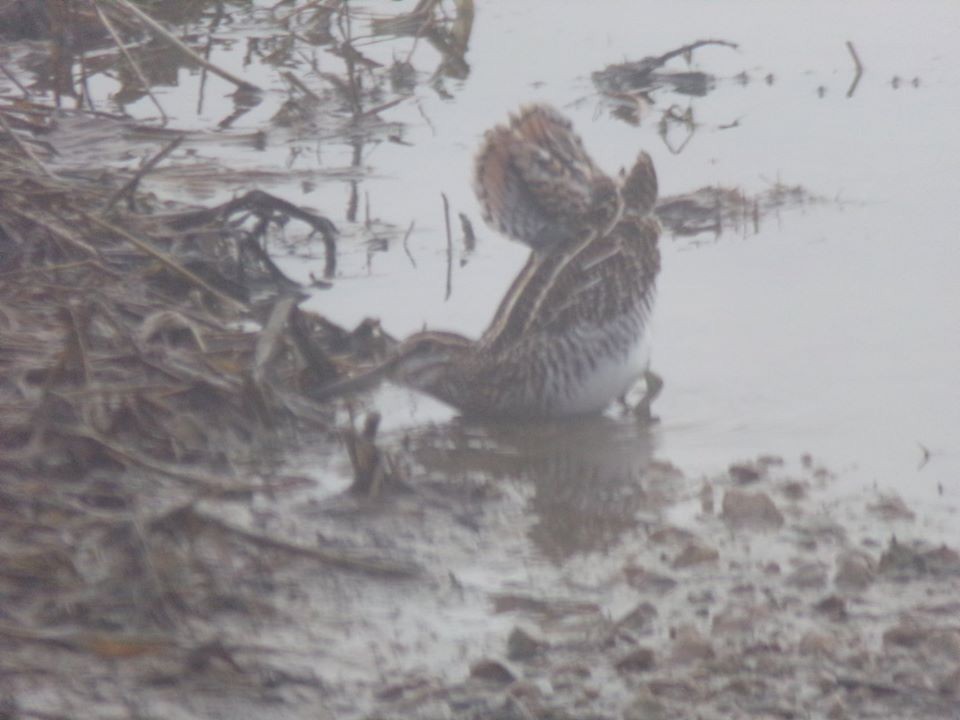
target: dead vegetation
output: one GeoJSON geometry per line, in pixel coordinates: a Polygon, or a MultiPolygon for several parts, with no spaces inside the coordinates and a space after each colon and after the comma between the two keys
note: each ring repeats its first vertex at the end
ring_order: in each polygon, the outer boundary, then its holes
{"type": "MultiPolygon", "coordinates": [[[[689,66],[696,50],[708,46],[720,46],[737,50],[737,44],[723,40],[707,39],[689,43],[656,56],[645,57],[641,60],[612,64],[592,73],[592,82],[603,98],[612,106],[611,115],[632,125],[639,125],[650,107],[655,104],[655,96],[661,91],[671,91],[679,95],[691,98],[706,96],[716,85],[716,78],[711,74],[697,70],[678,71],[665,69],[667,63],[678,57],[684,58],[689,66]]],[[[669,137],[673,125],[683,125],[691,136],[694,126],[691,106],[684,111],[673,103],[660,113],[659,134],[672,153],[677,154],[685,147],[686,141],[674,147],[669,137]]]]}
{"type": "Polygon", "coordinates": [[[675,237],[694,238],[694,242],[702,241],[701,236],[712,236],[716,240],[726,233],[746,235],[760,233],[764,220],[768,220],[782,210],[829,202],[827,198],[816,195],[800,185],[789,185],[777,180],[764,190],[751,195],[741,189],[717,186],[706,186],[690,192],[662,198],[657,204],[656,213],[666,229],[675,237]]]}
{"type": "MultiPolygon", "coordinates": [[[[338,232],[331,220],[259,191],[207,209],[163,207],[138,192],[138,183],[177,146],[177,139],[129,178],[97,167],[83,173],[61,171],[51,161],[57,150],[43,140],[43,129],[53,123],[53,109],[33,102],[5,100],[0,108],[0,570],[2,672],[16,675],[4,691],[29,698],[32,688],[59,687],[63,698],[90,699],[70,678],[96,675],[88,663],[145,656],[161,663],[148,669],[175,683],[200,668],[223,664],[257,687],[264,649],[239,648],[212,620],[226,613],[272,612],[262,587],[276,558],[299,559],[325,571],[344,570],[375,576],[407,577],[418,567],[342,543],[328,544],[278,537],[210,511],[205,503],[246,505],[257,496],[275,497],[310,482],[282,470],[283,451],[309,443],[315,447],[339,441],[332,407],[308,399],[307,390],[335,378],[342,363],[382,353],[383,336],[367,323],[352,334],[296,307],[304,293],[276,267],[263,247],[270,229],[300,222],[325,251],[327,275],[335,270],[338,232]],[[243,651],[260,659],[237,661],[243,651]]],[[[68,717],[99,717],[103,709],[93,705],[68,717]]]]}
{"type": "Polygon", "coordinates": [[[227,468],[249,452],[251,438],[293,422],[317,429],[327,426],[323,411],[298,401],[303,384],[326,381],[337,373],[334,364],[318,346],[291,302],[277,298],[296,291],[260,247],[262,232],[280,215],[304,218],[321,231],[330,250],[328,264],[333,267],[335,229],[329,221],[257,193],[213,209],[152,216],[106,210],[113,194],[109,187],[61,179],[23,156],[9,143],[0,165],[0,210],[3,252],[0,267],[0,295],[3,305],[3,374],[0,388],[7,411],[1,419],[5,464],[21,472],[40,469],[77,476],[111,463],[155,467],[163,463],[189,464],[192,459],[218,457],[220,461],[206,464],[227,468]],[[240,221],[251,214],[252,229],[240,221]]]}

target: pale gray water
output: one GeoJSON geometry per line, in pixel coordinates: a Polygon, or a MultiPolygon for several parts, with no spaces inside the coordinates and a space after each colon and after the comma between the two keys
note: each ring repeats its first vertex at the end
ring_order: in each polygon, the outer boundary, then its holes
{"type": "Polygon", "coordinates": [[[729,234],[699,248],[665,238],[653,364],[667,382],[656,409],[664,421],[655,431],[660,453],[683,467],[710,470],[733,459],[771,451],[793,458],[806,451],[840,468],[857,467],[850,481],[895,488],[929,504],[956,507],[960,494],[960,401],[953,376],[960,363],[960,286],[955,280],[960,258],[953,203],[960,192],[960,141],[951,124],[960,99],[955,38],[960,14],[950,3],[907,5],[804,3],[791,9],[748,3],[623,3],[605,3],[602,12],[574,3],[481,5],[470,56],[474,71],[450,102],[421,91],[420,103],[436,129],[435,136],[411,104],[390,115],[412,125],[406,136],[416,147],[382,145],[367,158],[381,178],[366,183],[375,216],[400,225],[417,220],[410,246],[418,264],[414,269],[398,245],[374,259],[371,277],[362,268],[361,252],[334,292],[320,294],[311,306],[349,324],[367,315],[379,315],[388,331],[402,335],[426,325],[478,335],[525,253],[480,225],[481,247],[465,268],[455,267],[453,297],[443,302],[445,263],[440,191],[479,222],[469,183],[473,151],[482,132],[523,102],[549,100],[573,117],[590,151],[610,170],[629,162],[640,147],[654,155],[664,195],[715,183],[756,193],[777,181],[801,185],[827,201],[763,221],[759,233],[729,234]],[[656,134],[657,106],[642,128],[632,128],[599,110],[588,74],[611,62],[657,53],[702,36],[737,41],[740,51],[709,47],[697,51],[695,62],[722,78],[715,92],[693,103],[700,129],[681,155],[671,155],[656,134]],[[843,41],[853,40],[867,70],[853,98],[845,98],[854,70],[843,41]],[[935,454],[920,472],[921,443],[935,454]],[[743,87],[731,77],[745,70],[752,81],[743,87]],[[906,82],[897,90],[890,83],[895,74],[906,82]],[[716,129],[739,119],[736,129],[716,129]]]}
{"type": "MultiPolygon", "coordinates": [[[[397,237],[388,251],[369,256],[344,216],[349,190],[347,182],[312,182],[318,172],[352,175],[348,145],[267,125],[283,97],[274,67],[242,64],[244,43],[258,28],[234,27],[235,46],[215,49],[210,58],[271,90],[260,105],[234,123],[230,136],[267,129],[266,149],[212,139],[190,152],[266,173],[256,178],[189,176],[190,157],[180,156],[170,189],[206,203],[255,184],[329,215],[344,230],[336,288],[318,294],[308,306],[348,326],[373,315],[396,337],[428,326],[479,335],[526,253],[483,226],[470,184],[473,155],[483,132],[525,102],[550,101],[573,118],[589,149],[610,172],[630,162],[641,147],[653,155],[665,196],[712,184],[759,193],[776,182],[801,186],[824,202],[784,211],[782,215],[698,246],[664,237],[653,363],[667,383],[655,409],[663,423],[653,430],[658,453],[691,472],[714,472],[733,459],[768,452],[795,458],[805,451],[844,471],[838,489],[878,486],[903,493],[951,519],[960,503],[960,405],[954,377],[960,362],[960,292],[955,200],[960,194],[960,138],[953,128],[960,97],[959,11],[954,3],[805,2],[784,4],[620,1],[598,5],[573,2],[480,2],[467,58],[473,70],[465,81],[445,81],[452,99],[442,99],[424,83],[413,98],[381,114],[409,144],[366,144],[361,165],[372,174],[360,183],[361,219],[367,194],[372,217],[402,228],[416,221],[408,244],[417,266],[413,268],[397,237]],[[709,46],[695,52],[694,66],[719,76],[718,87],[703,99],[661,93],[638,129],[611,117],[592,86],[590,73],[616,61],[635,60],[708,36],[736,42],[740,50],[709,46]],[[455,259],[452,298],[444,302],[446,262],[440,192],[474,220],[480,247],[463,268],[455,259]],[[681,154],[671,154],[657,134],[657,121],[669,103],[693,107],[698,130],[681,154]],[[847,41],[854,42],[866,70],[853,98],[845,97],[854,74],[847,41]],[[933,454],[922,470],[923,446],[933,454]]],[[[202,112],[197,114],[198,72],[180,70],[178,88],[157,90],[176,127],[210,128],[231,111],[230,86],[209,76],[202,112]]],[[[386,391],[381,398],[387,428],[451,417],[447,409],[403,391],[386,391]]],[[[320,272],[321,262],[289,259],[282,266],[299,280],[320,272]]],[[[421,73],[431,73],[440,55],[422,42],[413,59],[421,73]]],[[[363,44],[362,51],[388,65],[397,53],[395,43],[363,44]]],[[[154,115],[152,105],[142,99],[127,111],[154,115]]],[[[320,54],[320,68],[339,72],[339,62],[320,54]]],[[[103,81],[96,89],[105,98],[114,87],[103,81]]]]}

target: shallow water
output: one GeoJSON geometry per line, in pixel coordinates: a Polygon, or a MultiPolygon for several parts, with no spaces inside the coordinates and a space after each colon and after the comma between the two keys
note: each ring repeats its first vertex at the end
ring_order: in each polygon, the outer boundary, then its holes
{"type": "MultiPolygon", "coordinates": [[[[951,543],[960,542],[960,406],[954,384],[960,361],[960,292],[954,206],[960,178],[949,158],[960,157],[960,139],[950,126],[960,87],[955,39],[960,13],[948,3],[917,8],[899,5],[804,3],[785,10],[782,5],[609,3],[601,14],[577,3],[489,3],[479,7],[469,59],[474,69],[449,102],[420,92],[419,100],[435,131],[425,125],[417,108],[405,105],[389,116],[410,124],[405,136],[415,147],[382,145],[366,159],[379,177],[364,182],[374,216],[401,226],[417,221],[409,242],[415,268],[396,241],[387,253],[346,258],[335,290],[319,294],[309,305],[348,325],[374,314],[397,336],[428,326],[479,335],[526,253],[483,227],[469,185],[473,152],[483,131],[524,102],[547,100],[568,112],[601,166],[613,171],[644,148],[655,158],[664,196],[715,184],[759,193],[777,182],[802,186],[821,199],[763,219],[759,227],[691,240],[664,237],[653,364],[667,383],[653,410],[661,419],[640,443],[630,438],[629,421],[609,420],[615,430],[562,432],[554,445],[555,464],[539,463],[525,438],[519,452],[528,459],[505,475],[528,484],[526,544],[484,545],[484,561],[453,560],[451,567],[470,586],[567,593],[596,600],[615,616],[626,609],[630,593],[607,584],[649,517],[656,517],[665,505],[637,499],[635,478],[643,478],[652,455],[669,461],[691,476],[721,472],[731,461],[773,452],[794,461],[808,452],[837,473],[818,490],[819,502],[855,497],[861,500],[835,509],[853,536],[876,538],[904,531],[951,543]],[[703,36],[739,42],[739,52],[720,47],[697,50],[695,64],[719,76],[717,88],[703,99],[659,98],[640,128],[630,127],[606,113],[590,85],[589,73],[613,62],[654,54],[703,36]],[[454,262],[452,298],[444,302],[446,264],[440,192],[472,217],[481,242],[465,267],[454,262]],[[658,112],[669,102],[693,106],[699,129],[681,154],[671,154],[657,134],[658,112]],[[878,492],[898,492],[918,514],[912,531],[862,516],[862,499],[878,492]],[[852,98],[845,97],[854,73],[844,41],[853,41],[867,70],[852,98]],[[891,86],[893,76],[919,79],[919,85],[891,86]]],[[[444,407],[402,390],[388,389],[377,397],[389,429],[452,417],[444,407]]],[[[700,511],[689,486],[678,488],[667,514],[678,522],[700,511]]],[[[501,631],[480,622],[471,641],[474,657],[501,631]]],[[[788,552],[772,543],[768,555],[782,560],[788,552]]],[[[442,627],[450,609],[440,606],[435,614],[442,627]]],[[[462,454],[446,462],[463,469],[462,454]]]]}
{"type": "MultiPolygon", "coordinates": [[[[360,163],[341,128],[315,123],[282,128],[270,122],[286,96],[276,68],[243,52],[260,31],[255,15],[238,14],[222,26],[210,59],[268,90],[261,102],[220,133],[213,127],[233,112],[232,88],[219,78],[180,68],[175,85],[154,90],[177,128],[202,128],[146,186],[205,204],[256,186],[328,215],[343,231],[334,288],[316,293],[305,305],[348,327],[371,315],[397,338],[426,326],[479,336],[527,252],[483,226],[470,184],[473,156],[483,132],[525,102],[549,101],[569,115],[600,165],[613,172],[644,148],[654,157],[664,197],[715,184],[757,194],[779,184],[802,187],[815,199],[718,235],[662,239],[663,263],[655,321],[653,366],[666,380],[650,435],[656,454],[692,474],[718,472],[733,460],[771,452],[793,460],[808,452],[840,472],[833,492],[896,491],[926,509],[947,540],[960,538],[955,516],[960,500],[960,410],[954,376],[960,361],[960,293],[954,203],[960,192],[960,137],[951,127],[960,91],[956,38],[960,14],[953,3],[898,4],[806,2],[785,7],[736,2],[668,4],[622,0],[596,7],[564,2],[484,3],[477,9],[464,80],[445,80],[446,98],[422,81],[408,100],[380,114],[387,125],[360,146],[360,163]],[[589,76],[609,64],[658,54],[703,37],[738,42],[739,48],[698,48],[692,66],[717,76],[713,91],[696,99],[661,89],[635,128],[613,117],[589,76]],[[470,216],[480,240],[473,254],[454,246],[451,297],[445,299],[447,262],[441,192],[449,197],[457,239],[457,211],[470,216]],[[670,131],[674,154],[657,132],[661,114],[670,107],[693,110],[696,132],[670,131]],[[852,97],[846,97],[855,73],[845,42],[853,42],[866,69],[852,97]],[[358,223],[345,220],[353,180],[358,182],[358,223]],[[375,251],[366,241],[373,235],[390,239],[375,251]],[[407,244],[400,240],[409,223],[416,223],[407,244]],[[222,161],[223,172],[210,172],[210,159],[222,161]]],[[[388,431],[451,419],[455,414],[428,398],[388,387],[376,396],[388,431]]],[[[322,274],[322,259],[291,242],[280,265],[298,281],[322,274]]],[[[413,41],[384,42],[357,39],[365,54],[387,65],[413,41]]],[[[62,163],[83,165],[94,146],[100,160],[110,155],[83,133],[75,146],[64,143],[62,163]]],[[[424,82],[441,58],[422,42],[411,57],[424,82]]],[[[118,86],[100,78],[91,85],[102,106],[118,86]]],[[[123,109],[144,118],[157,113],[144,97],[123,109]]],[[[319,70],[340,71],[339,62],[319,54],[319,70]]],[[[355,35],[364,36],[364,20],[357,18],[355,35]]],[[[678,57],[667,68],[687,69],[678,57]]],[[[64,119],[65,137],[77,129],[64,119]]]]}
{"type": "MultiPolygon", "coordinates": [[[[485,5],[479,9],[469,58],[474,71],[447,102],[421,91],[418,102],[434,128],[427,127],[411,102],[389,116],[410,124],[404,136],[414,147],[383,144],[365,158],[379,177],[364,183],[374,216],[401,226],[417,221],[410,242],[415,268],[397,243],[373,258],[369,271],[363,254],[345,260],[339,284],[309,304],[347,325],[374,314],[397,336],[428,326],[479,334],[525,253],[482,226],[469,186],[472,155],[482,132],[524,101],[550,101],[572,116],[590,151],[609,171],[629,162],[640,147],[654,155],[664,196],[715,183],[758,193],[778,181],[802,186],[823,201],[787,211],[741,233],[731,232],[697,245],[666,237],[656,321],[654,366],[667,382],[655,410],[663,421],[653,432],[659,453],[685,469],[711,471],[735,458],[771,452],[794,458],[807,451],[844,470],[845,487],[880,485],[927,504],[956,508],[960,497],[960,408],[952,377],[960,362],[960,289],[954,277],[960,258],[952,206],[960,181],[950,158],[960,157],[960,140],[950,126],[958,95],[955,34],[960,15],[950,3],[885,7],[883,21],[865,22],[877,9],[862,3],[806,3],[791,8],[685,2],[675,7],[627,2],[606,4],[602,13],[573,3],[485,5]],[[681,154],[671,154],[656,133],[656,120],[666,103],[689,104],[683,96],[659,97],[639,129],[610,117],[593,91],[588,75],[608,63],[654,54],[703,36],[739,42],[738,52],[721,47],[698,49],[694,61],[720,78],[712,94],[690,101],[699,128],[681,154]],[[452,298],[444,302],[445,253],[440,192],[472,217],[480,235],[479,249],[465,267],[454,266],[452,298]],[[845,96],[855,71],[844,41],[853,41],[867,70],[851,99],[845,96]],[[923,445],[933,454],[922,469],[923,445]]],[[[412,420],[405,416],[410,401],[395,392],[386,420],[407,423],[434,416],[419,399],[412,420]]]]}

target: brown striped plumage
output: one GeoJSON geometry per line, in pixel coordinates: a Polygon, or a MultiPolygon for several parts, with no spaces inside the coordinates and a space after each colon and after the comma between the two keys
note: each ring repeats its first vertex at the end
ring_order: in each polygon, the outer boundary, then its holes
{"type": "MultiPolygon", "coordinates": [[[[657,196],[657,179],[650,156],[641,152],[632,169],[614,182],[593,164],[568,121],[551,108],[540,105],[525,108],[506,125],[487,132],[476,166],[477,193],[489,223],[535,249],[504,297],[489,327],[477,342],[447,331],[415,333],[403,342],[393,357],[374,371],[429,394],[471,415],[505,417],[552,417],[598,412],[627,391],[648,369],[648,327],[660,264],[658,244],[660,227],[652,212],[657,196]]],[[[339,389],[366,384],[359,377],[340,383],[339,389]]]]}
{"type": "Polygon", "coordinates": [[[582,227],[607,229],[617,218],[621,204],[615,183],[594,164],[569,121],[548,105],[532,105],[525,107],[504,126],[498,126],[487,132],[475,163],[475,188],[486,221],[502,233],[537,250],[547,249],[582,237],[582,227]]]}
{"type": "Polygon", "coordinates": [[[645,371],[645,358],[639,359],[635,368],[622,373],[622,379],[612,379],[607,392],[580,399],[578,390],[607,361],[615,365],[628,363],[644,335],[654,299],[655,279],[659,270],[658,225],[655,218],[622,220],[611,233],[562,257],[552,254],[528,265],[501,304],[500,311],[482,337],[474,343],[451,333],[418,332],[403,343],[394,377],[403,383],[422,390],[471,415],[523,417],[572,415],[600,411],[611,401],[629,390],[645,371]]]}
{"type": "Polygon", "coordinates": [[[508,124],[488,132],[477,163],[477,191],[491,223],[536,249],[507,292],[485,334],[476,343],[448,333],[417,333],[403,343],[393,375],[397,380],[431,394],[471,415],[527,417],[568,415],[599,411],[638,380],[646,368],[644,343],[660,265],[658,242],[660,227],[652,212],[657,196],[656,174],[650,157],[642,152],[631,170],[614,183],[593,164],[568,121],[548,107],[534,106],[525,109],[508,124]],[[595,201],[607,186],[615,197],[602,211],[595,201]]]}

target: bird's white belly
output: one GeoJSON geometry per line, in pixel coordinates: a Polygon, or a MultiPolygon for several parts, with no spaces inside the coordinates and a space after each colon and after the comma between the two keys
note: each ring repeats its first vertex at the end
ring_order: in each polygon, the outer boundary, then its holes
{"type": "Polygon", "coordinates": [[[564,416],[594,413],[602,411],[615,399],[625,394],[636,383],[649,367],[651,348],[649,332],[644,332],[626,355],[619,358],[607,357],[598,361],[594,369],[587,373],[562,397],[558,399],[554,408],[555,414],[564,416]]]}

